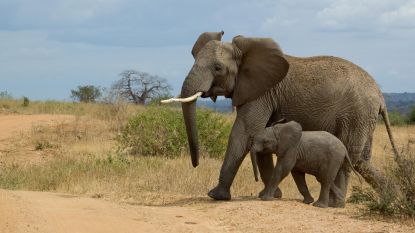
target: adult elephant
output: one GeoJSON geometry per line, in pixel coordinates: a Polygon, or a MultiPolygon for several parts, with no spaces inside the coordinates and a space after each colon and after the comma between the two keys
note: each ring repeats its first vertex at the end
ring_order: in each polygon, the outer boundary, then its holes
{"type": "MultiPolygon", "coordinates": [[[[381,91],[371,76],[360,67],[346,60],[330,56],[321,56],[302,58],[284,54],[277,43],[268,38],[249,38],[241,36],[235,36],[231,42],[220,42],[224,31],[215,33],[211,32],[203,33],[196,42],[192,50],[195,62],[183,84],[179,101],[181,101],[193,166],[197,166],[199,162],[199,152],[195,109],[197,96],[211,97],[214,101],[219,94],[229,98],[237,109],[237,115],[231,132],[225,157],[221,168],[218,185],[207,194],[212,198],[218,200],[227,200],[231,199],[230,188],[238,169],[249,150],[252,136],[265,128],[268,123],[281,119],[293,120],[301,124],[304,130],[311,131],[324,130],[337,136],[346,146],[355,168],[374,189],[380,189],[386,180],[370,163],[373,134],[379,114],[383,117],[396,157],[397,153],[392,136],[385,103],[381,91]]],[[[267,185],[273,169],[272,153],[258,156],[258,165],[262,181],[267,185]]],[[[349,172],[344,170],[336,181],[336,185],[346,194],[349,172]]]]}

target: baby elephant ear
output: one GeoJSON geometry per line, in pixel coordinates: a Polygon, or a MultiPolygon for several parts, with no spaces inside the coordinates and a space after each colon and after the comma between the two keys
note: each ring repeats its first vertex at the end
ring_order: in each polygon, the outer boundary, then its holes
{"type": "Polygon", "coordinates": [[[205,32],[200,35],[194,45],[191,52],[195,59],[198,53],[209,41],[214,40],[221,41],[221,39],[224,33],[224,31],[220,31],[222,32],[205,32]]]}
{"type": "Polygon", "coordinates": [[[302,134],[302,128],[300,124],[294,121],[291,121],[287,123],[274,126],[278,128],[279,130],[279,136],[280,140],[278,144],[278,155],[284,156],[290,148],[292,148],[298,144],[301,138],[302,134]]]}
{"type": "Polygon", "coordinates": [[[289,68],[289,64],[284,57],[282,51],[277,43],[270,38],[247,38],[242,36],[238,36],[233,39],[232,43],[242,52],[242,58],[232,99],[233,105],[238,106],[255,99],[262,95],[271,88],[281,81],[286,75],[289,68]]]}

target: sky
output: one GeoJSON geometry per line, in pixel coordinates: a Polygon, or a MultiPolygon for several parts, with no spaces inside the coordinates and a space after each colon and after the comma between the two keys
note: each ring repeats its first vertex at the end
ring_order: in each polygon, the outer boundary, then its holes
{"type": "Polygon", "coordinates": [[[70,90],[80,85],[94,85],[107,88],[118,79],[121,72],[127,69],[133,69],[163,77],[173,86],[172,94],[178,94],[182,83],[194,61],[190,50],[198,36],[205,31],[225,31],[222,41],[231,41],[234,36],[241,35],[252,37],[270,37],[279,43],[285,53],[296,56],[333,55],[347,59],[367,70],[374,78],[384,92],[415,92],[415,0],[253,0],[204,1],[178,0],[35,0],[0,0],[0,91],[7,91],[17,98],[24,96],[34,99],[45,100],[49,99],[66,100],[70,99],[70,90]]]}

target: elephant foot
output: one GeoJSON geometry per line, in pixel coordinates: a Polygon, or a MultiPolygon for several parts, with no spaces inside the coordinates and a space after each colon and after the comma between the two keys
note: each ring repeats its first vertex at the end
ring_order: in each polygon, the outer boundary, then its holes
{"type": "Polygon", "coordinates": [[[274,198],[282,198],[282,192],[278,186],[274,193],[274,198]]]}
{"type": "Polygon", "coordinates": [[[313,206],[321,208],[327,208],[328,206],[328,204],[326,203],[324,203],[320,201],[317,201],[313,203],[313,206]]]}
{"type": "MultiPolygon", "coordinates": [[[[282,192],[279,187],[275,190],[273,197],[274,198],[282,198],[282,192]]],[[[262,198],[265,194],[266,192],[266,188],[263,189],[263,190],[259,192],[258,197],[262,198]]]]}
{"type": "Polygon", "coordinates": [[[345,202],[343,201],[338,200],[338,201],[331,202],[329,203],[329,207],[338,208],[344,208],[345,206],[345,202]]]}
{"type": "Polygon", "coordinates": [[[216,187],[209,191],[208,196],[215,200],[229,200],[231,199],[231,195],[229,190],[223,190],[225,189],[218,187],[220,186],[216,186],[216,187]]]}
{"type": "Polygon", "coordinates": [[[274,200],[274,196],[270,194],[265,193],[265,194],[261,196],[261,200],[266,201],[270,201],[274,200]]]}
{"type": "Polygon", "coordinates": [[[303,203],[308,204],[310,204],[314,202],[314,198],[310,196],[311,197],[304,198],[303,203]]]}

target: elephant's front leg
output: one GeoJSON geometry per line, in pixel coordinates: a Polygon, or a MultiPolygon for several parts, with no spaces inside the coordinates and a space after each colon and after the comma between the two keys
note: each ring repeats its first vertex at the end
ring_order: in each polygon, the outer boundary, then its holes
{"type": "Polygon", "coordinates": [[[272,113],[272,110],[266,102],[259,98],[258,100],[248,103],[238,108],[237,116],[230,135],[224,161],[221,168],[219,179],[219,184],[208,193],[208,196],[216,200],[230,200],[231,196],[230,189],[237,172],[243,160],[250,148],[250,136],[264,129],[272,113]]]}
{"type": "MultiPolygon", "coordinates": [[[[260,199],[263,196],[269,182],[271,178],[274,167],[272,155],[272,153],[260,153],[257,159],[258,166],[261,178],[264,184],[264,188],[259,194],[260,199]]],[[[282,193],[279,187],[278,186],[274,194],[275,199],[276,198],[280,198],[282,197],[282,193]]]]}
{"type": "Polygon", "coordinates": [[[296,160],[294,156],[286,158],[279,158],[275,167],[268,185],[267,185],[263,195],[260,200],[267,200],[265,201],[271,200],[273,199],[275,191],[282,180],[288,175],[295,165],[296,160]]]}
{"type": "Polygon", "coordinates": [[[208,196],[216,200],[231,200],[230,188],[232,184],[238,170],[247,152],[249,141],[249,136],[246,134],[240,132],[234,125],[230,136],[228,145],[224,161],[221,168],[219,179],[219,184],[213,189],[208,193],[208,196]]]}

